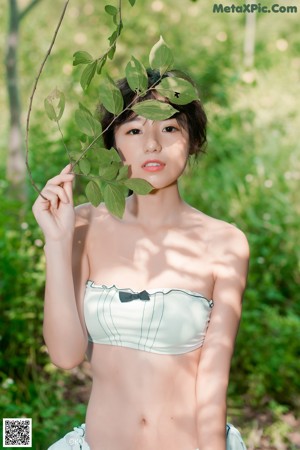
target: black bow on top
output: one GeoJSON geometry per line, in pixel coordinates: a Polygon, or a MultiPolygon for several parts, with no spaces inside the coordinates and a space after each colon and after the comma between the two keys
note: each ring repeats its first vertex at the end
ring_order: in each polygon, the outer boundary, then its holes
{"type": "Polygon", "coordinates": [[[138,293],[132,293],[121,291],[119,293],[119,298],[121,302],[129,302],[138,299],[145,301],[151,300],[150,299],[149,293],[145,290],[142,291],[138,293]]]}

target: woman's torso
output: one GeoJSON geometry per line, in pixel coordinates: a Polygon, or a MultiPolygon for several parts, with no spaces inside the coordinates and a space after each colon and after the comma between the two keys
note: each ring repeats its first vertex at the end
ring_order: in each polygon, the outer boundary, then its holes
{"type": "MultiPolygon", "coordinates": [[[[195,386],[201,347],[183,354],[159,354],[116,345],[104,345],[90,343],[88,351],[93,375],[93,385],[87,413],[87,438],[92,450],[127,450],[159,448],[161,450],[192,450],[197,447],[195,386]]],[[[181,219],[175,227],[168,226],[155,230],[145,228],[130,221],[114,219],[101,208],[94,214],[86,241],[86,246],[90,269],[89,278],[99,285],[126,287],[136,291],[165,287],[183,289],[200,293],[208,299],[212,298],[214,281],[213,270],[215,259],[213,241],[213,237],[220,223],[185,205],[181,219]]]]}

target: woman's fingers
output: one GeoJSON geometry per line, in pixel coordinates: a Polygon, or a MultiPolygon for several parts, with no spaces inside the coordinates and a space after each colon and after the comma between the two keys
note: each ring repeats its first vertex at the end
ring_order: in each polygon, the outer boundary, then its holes
{"type": "Polygon", "coordinates": [[[72,181],[74,178],[74,173],[71,173],[72,166],[73,165],[69,164],[67,166],[63,168],[61,172],[57,175],[47,181],[46,186],[49,184],[54,185],[59,185],[65,182],[72,181]]]}
{"type": "Polygon", "coordinates": [[[61,174],[70,173],[72,168],[72,166],[70,162],[69,164],[62,169],[61,174]]]}
{"type": "Polygon", "coordinates": [[[72,168],[72,166],[73,165],[69,164],[62,170],[61,174],[67,174],[72,176],[72,178],[71,179],[64,182],[64,186],[63,186],[67,195],[68,199],[72,205],[73,203],[73,184],[74,174],[71,174],[70,172],[72,168]]]}
{"type": "Polygon", "coordinates": [[[51,208],[57,209],[60,202],[64,204],[73,203],[72,187],[72,183],[74,179],[74,174],[69,172],[72,168],[71,164],[68,164],[61,172],[61,173],[48,180],[41,192],[41,195],[37,199],[35,206],[41,205],[43,210],[48,210],[51,208]]]}
{"type": "Polygon", "coordinates": [[[50,179],[45,185],[33,206],[33,212],[37,221],[42,229],[46,238],[51,238],[60,239],[64,237],[66,232],[70,232],[70,230],[74,228],[75,218],[72,195],[72,183],[75,175],[70,172],[72,169],[71,163],[56,176],[50,179]]]}
{"type": "Polygon", "coordinates": [[[52,206],[57,209],[58,205],[58,199],[53,197],[53,193],[64,203],[72,203],[73,198],[72,195],[72,183],[74,179],[74,174],[69,172],[72,167],[69,163],[61,172],[60,174],[50,179],[49,179],[41,193],[46,199],[50,201],[52,206]]]}
{"type": "Polygon", "coordinates": [[[55,204],[59,203],[57,202],[58,198],[62,203],[69,203],[69,199],[67,194],[64,188],[60,186],[49,184],[48,183],[41,193],[42,193],[43,196],[47,198],[51,203],[51,205],[55,199],[54,205],[55,204]]]}
{"type": "Polygon", "coordinates": [[[48,180],[47,184],[46,182],[46,187],[48,184],[55,185],[59,185],[65,182],[68,182],[73,181],[74,177],[74,174],[70,173],[63,173],[65,174],[60,174],[48,180]]]}

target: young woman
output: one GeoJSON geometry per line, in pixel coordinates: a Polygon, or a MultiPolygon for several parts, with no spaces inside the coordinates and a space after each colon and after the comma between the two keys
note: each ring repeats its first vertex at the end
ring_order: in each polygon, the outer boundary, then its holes
{"type": "MultiPolygon", "coordinates": [[[[199,101],[180,106],[180,112],[169,120],[151,121],[127,111],[113,124],[104,137],[107,147],[115,146],[134,178],[142,178],[150,182],[154,190],[146,196],[132,195],[127,198],[123,219],[113,217],[102,203],[97,209],[86,203],[73,209],[72,182],[74,178],[69,165],[58,175],[48,181],[42,192],[33,206],[34,215],[45,235],[45,250],[47,266],[45,299],[44,336],[52,362],[63,369],[71,369],[81,363],[87,353],[93,373],[93,384],[86,417],[86,429],[83,425],[53,445],[50,449],[133,450],[224,450],[230,447],[228,435],[226,440],[226,395],[231,359],[240,318],[243,292],[245,287],[249,253],[247,241],[243,233],[234,226],[211,217],[185,203],[179,194],[178,181],[185,168],[190,155],[199,152],[206,139],[206,116],[199,101]]],[[[135,96],[124,80],[120,85],[126,106],[135,96]]],[[[103,126],[110,122],[113,116],[106,112],[102,118],[103,126]]],[[[199,180],[199,196],[205,188],[205,180],[199,180]]],[[[149,71],[149,86],[157,74],[149,71]]],[[[154,90],[144,98],[159,97],[154,90]]],[[[239,437],[234,448],[244,448],[239,437]]]]}

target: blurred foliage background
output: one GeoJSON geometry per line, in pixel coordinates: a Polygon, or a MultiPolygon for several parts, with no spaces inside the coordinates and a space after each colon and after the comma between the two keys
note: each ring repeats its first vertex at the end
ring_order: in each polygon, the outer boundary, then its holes
{"type": "MultiPolygon", "coordinates": [[[[146,64],[149,51],[161,33],[174,53],[177,68],[187,70],[199,86],[209,119],[207,153],[197,162],[192,162],[180,183],[185,200],[210,215],[234,223],[247,234],[251,249],[251,259],[248,286],[244,299],[244,309],[233,362],[228,397],[230,420],[240,427],[249,449],[300,449],[299,425],[300,395],[300,349],[299,256],[300,164],[299,160],[300,40],[299,14],[257,14],[254,62],[253,67],[245,67],[243,51],[245,28],[245,14],[213,14],[212,2],[160,0],[138,0],[133,9],[126,1],[123,12],[124,28],[113,63],[107,66],[112,77],[123,77],[125,65],[132,54],[146,64]]],[[[79,368],[68,372],[56,369],[50,362],[42,338],[42,324],[44,273],[43,239],[32,216],[31,207],[36,195],[27,181],[26,200],[19,201],[6,177],[8,122],[7,95],[3,81],[0,92],[1,113],[0,130],[0,185],[1,207],[0,230],[1,349],[0,374],[1,380],[0,401],[3,417],[33,417],[33,449],[42,450],[74,426],[83,421],[90,385],[89,366],[85,363],[79,368]]],[[[79,84],[80,70],[72,67],[72,53],[82,49],[99,56],[105,50],[112,27],[110,18],[103,12],[104,2],[72,0],[55,47],[40,81],[34,102],[30,138],[30,162],[34,179],[40,187],[68,162],[54,124],[47,119],[43,107],[44,99],[55,86],[66,93],[67,107],[62,123],[67,144],[71,150],[77,150],[80,136],[75,127],[72,114],[79,100],[93,109],[97,102],[97,82],[83,95],[79,84]]],[[[28,100],[35,76],[51,40],[63,3],[57,0],[49,2],[41,0],[21,23],[18,62],[24,129],[28,100]]],[[[4,49],[8,19],[8,3],[1,0],[0,41],[4,49]]],[[[76,203],[84,202],[82,180],[75,185],[76,203]]],[[[5,80],[4,65],[0,64],[0,77],[5,80]]],[[[19,0],[20,8],[29,2],[19,0]]]]}

